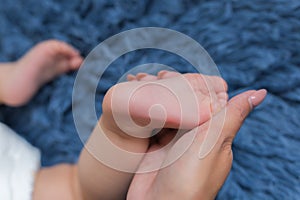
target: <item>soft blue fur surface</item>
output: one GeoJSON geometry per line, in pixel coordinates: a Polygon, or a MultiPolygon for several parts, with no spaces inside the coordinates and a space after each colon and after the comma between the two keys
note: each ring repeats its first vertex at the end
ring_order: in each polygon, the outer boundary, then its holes
{"type": "MultiPolygon", "coordinates": [[[[146,26],[155,26],[171,28],[186,34],[198,41],[210,54],[218,66],[224,79],[228,82],[230,96],[247,89],[266,88],[269,92],[265,102],[251,114],[240,131],[233,144],[234,158],[232,170],[225,184],[219,194],[217,199],[300,199],[300,55],[300,0],[280,0],[224,1],[214,0],[210,1],[158,0],[139,1],[135,0],[126,1],[68,0],[0,0],[0,61],[11,61],[18,58],[37,42],[51,38],[61,39],[74,45],[85,56],[100,42],[112,35],[131,28],[146,26]]],[[[0,107],[1,119],[33,144],[42,150],[42,164],[47,166],[63,162],[76,162],[82,145],[76,133],[73,122],[71,104],[72,87],[76,73],[71,73],[62,76],[42,88],[37,96],[26,106],[19,108],[0,107]]],[[[100,101],[105,91],[125,72],[133,66],[153,61],[173,66],[181,72],[193,71],[192,67],[188,65],[176,56],[153,50],[134,53],[121,57],[109,68],[99,86],[96,100],[100,101]]],[[[97,109],[100,115],[101,110],[99,101],[97,109]]]]}

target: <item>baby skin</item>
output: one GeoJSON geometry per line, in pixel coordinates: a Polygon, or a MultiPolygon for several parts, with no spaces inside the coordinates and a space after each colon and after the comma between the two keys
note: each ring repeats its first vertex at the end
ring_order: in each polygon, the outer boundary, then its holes
{"type": "Polygon", "coordinates": [[[215,76],[206,76],[199,74],[181,74],[174,72],[162,71],[156,76],[150,75],[143,73],[137,74],[137,76],[129,75],[128,78],[129,82],[117,84],[108,91],[103,102],[103,114],[101,120],[102,126],[108,128],[115,132],[123,132],[123,135],[128,135],[141,138],[148,138],[154,129],[168,128],[181,129],[191,129],[205,122],[210,118],[212,114],[217,113],[220,109],[226,105],[228,98],[226,82],[222,78],[215,76]]]}
{"type": "Polygon", "coordinates": [[[145,74],[132,75],[128,77],[129,82],[118,84],[108,91],[103,102],[103,114],[82,151],[78,164],[73,166],[61,165],[40,170],[37,176],[33,199],[63,199],[68,200],[77,199],[82,200],[113,199],[214,199],[225,180],[229,172],[232,160],[231,148],[232,140],[251,109],[261,103],[266,94],[266,90],[248,91],[237,96],[227,103],[226,84],[221,78],[204,76],[196,74],[186,74],[182,76],[173,72],[161,72],[156,76],[145,74]],[[135,174],[135,171],[127,172],[113,168],[106,163],[98,159],[104,154],[108,154],[110,158],[120,164],[125,163],[135,169],[153,162],[161,163],[168,158],[168,152],[163,152],[158,159],[150,160],[147,155],[133,159],[116,155],[111,157],[110,149],[103,148],[103,135],[107,136],[111,142],[126,152],[134,152],[145,153],[162,147],[169,139],[168,127],[175,128],[180,128],[180,126],[194,130],[189,131],[178,140],[179,142],[195,130],[199,133],[190,147],[181,158],[169,167],[145,174],[135,174]],[[148,110],[154,104],[167,105],[166,98],[172,99],[174,93],[168,93],[171,89],[183,100],[178,103],[189,103],[189,101],[181,96],[189,96],[189,92],[199,94],[190,96],[199,104],[190,104],[198,106],[193,109],[201,109],[201,104],[218,106],[211,106],[207,109],[202,108],[205,113],[199,115],[212,117],[205,122],[205,118],[191,123],[179,117],[182,113],[175,107],[180,104],[174,103],[176,113],[169,107],[165,108],[165,117],[161,118],[154,112],[149,115],[148,110]],[[203,141],[206,129],[211,125],[216,127],[224,125],[220,138],[210,154],[204,159],[198,159],[199,148],[203,141]],[[155,142],[150,142],[148,131],[158,128],[164,128],[155,142]],[[163,86],[163,98],[152,98],[160,88],[157,86],[163,86]],[[127,130],[125,124],[132,123],[131,118],[140,125],[127,130]],[[113,110],[116,104],[128,106],[128,109],[113,110]],[[206,87],[203,80],[211,80],[208,87],[210,92],[201,89],[206,87]],[[221,119],[226,108],[228,114],[224,124],[221,119]],[[130,131],[136,134],[136,128],[140,131],[146,131],[139,133],[144,137],[136,137],[130,131]],[[139,127],[147,124],[147,129],[143,130],[139,127]],[[125,90],[138,91],[135,93],[129,93],[125,90]],[[153,118],[155,123],[146,124],[153,118]],[[121,123],[116,122],[116,119],[121,119],[121,123]],[[133,103],[139,107],[135,110],[133,103]],[[162,127],[161,119],[165,122],[162,127]],[[176,85],[177,80],[181,85],[176,85]],[[140,108],[146,112],[140,112],[140,108]],[[179,89],[174,88],[175,84],[179,89]],[[227,107],[222,109],[222,105],[227,107]],[[198,129],[193,129],[196,125],[198,129]],[[127,112],[129,109],[129,117],[127,112]]]}
{"type": "MultiPolygon", "coordinates": [[[[200,125],[204,125],[221,111],[228,101],[227,86],[224,80],[218,77],[208,76],[197,74],[180,74],[175,72],[161,71],[155,76],[143,73],[128,76],[129,82],[117,84],[108,91],[103,102],[103,113],[90,138],[82,152],[77,165],[69,165],[63,164],[47,168],[43,168],[37,173],[32,199],[80,199],[126,199],[146,199],[146,194],[148,199],[176,199],[172,195],[180,199],[188,199],[192,192],[185,194],[187,190],[178,188],[173,179],[177,176],[176,183],[182,183],[188,174],[193,174],[187,185],[197,185],[201,179],[201,186],[205,185],[208,189],[200,191],[198,186],[194,192],[201,197],[214,187],[212,198],[219,189],[213,186],[216,184],[209,185],[211,178],[204,179],[209,174],[215,175],[207,169],[214,169],[222,164],[209,163],[206,170],[200,168],[204,164],[198,164],[197,154],[199,145],[196,140],[193,150],[189,150],[173,167],[147,174],[135,175],[134,171],[130,172],[119,171],[110,167],[106,163],[100,162],[98,153],[102,151],[100,136],[105,135],[113,143],[121,149],[130,152],[145,153],[165,144],[164,136],[168,136],[168,128],[190,130],[200,125]],[[158,143],[149,142],[155,129],[163,129],[157,138],[158,143]],[[189,164],[195,168],[191,170],[181,169],[189,164]],[[193,178],[195,173],[199,173],[197,179],[193,178]],[[180,196],[176,195],[179,191],[180,196]]],[[[41,86],[55,77],[68,71],[79,69],[82,59],[77,50],[65,43],[54,40],[50,40],[39,44],[33,48],[18,61],[11,63],[0,64],[0,103],[12,106],[21,106],[28,102],[41,86]]],[[[265,95],[263,91],[257,92],[253,91],[244,94],[235,101],[247,102],[250,95],[259,97],[255,105],[262,101],[265,95]]],[[[144,165],[147,159],[140,157],[130,162],[126,157],[122,159],[130,163],[132,169],[139,169],[141,161],[144,165]]],[[[236,130],[228,130],[234,126],[230,124],[226,133],[236,132],[236,130]]],[[[237,102],[232,102],[232,109],[236,108],[237,102]]],[[[104,154],[110,154],[104,148],[104,154]]],[[[240,114],[231,115],[230,119],[240,114]]],[[[216,124],[220,121],[216,118],[216,124]]]]}
{"type": "MultiPolygon", "coordinates": [[[[200,125],[208,120],[225,106],[228,100],[227,89],[227,85],[222,78],[197,74],[181,74],[173,72],[161,71],[155,76],[142,73],[135,76],[129,74],[128,78],[129,82],[121,83],[114,86],[108,91],[103,100],[103,113],[90,138],[82,152],[78,166],[78,177],[81,193],[85,199],[124,199],[134,174],[135,173],[122,172],[109,167],[107,163],[100,162],[102,153],[110,154],[110,149],[101,149],[102,144],[98,141],[104,141],[101,135],[105,134],[110,141],[124,151],[138,153],[146,153],[148,149],[153,130],[162,128],[183,129],[190,130],[200,125]],[[157,104],[161,106],[156,109],[157,104]]],[[[133,159],[120,156],[124,162],[130,162],[131,169],[137,169],[143,157],[137,157],[133,159]]],[[[119,156],[111,155],[112,159],[119,156]]]]}
{"type": "MultiPolygon", "coordinates": [[[[154,76],[143,73],[134,76],[129,74],[128,78],[129,82],[117,84],[108,91],[103,102],[103,114],[100,119],[81,154],[77,165],[71,165],[63,164],[41,169],[37,172],[32,199],[62,199],[67,200],[80,199],[127,199],[146,199],[144,195],[148,195],[149,199],[174,199],[161,195],[173,195],[182,199],[191,199],[185,193],[178,197],[174,192],[174,188],[165,188],[170,185],[180,192],[187,192],[175,186],[172,180],[177,172],[191,173],[198,172],[200,178],[191,178],[187,185],[198,183],[199,179],[203,180],[203,185],[207,186],[207,190],[194,189],[198,193],[206,193],[211,187],[215,189],[211,196],[215,196],[218,189],[213,182],[202,179],[208,174],[216,174],[207,169],[213,170],[222,164],[208,163],[208,168],[200,171],[193,161],[190,165],[197,168],[190,170],[190,166],[179,164],[179,170],[169,169],[140,176],[135,175],[135,171],[127,172],[117,170],[98,160],[100,154],[110,154],[101,145],[101,136],[105,135],[113,143],[121,149],[128,152],[146,153],[164,142],[160,139],[168,135],[168,128],[189,130],[206,123],[228,104],[227,86],[224,80],[218,77],[206,76],[198,74],[188,74],[180,75],[179,73],[163,71],[154,76]],[[149,143],[154,130],[163,128],[158,139],[159,143],[149,143]]],[[[0,103],[12,106],[20,106],[28,102],[41,86],[55,77],[65,72],[78,69],[82,59],[76,49],[62,42],[51,40],[39,44],[33,48],[18,61],[11,63],[0,64],[0,103]]],[[[142,157],[129,160],[125,157],[131,168],[136,169],[147,160],[142,157]]],[[[189,163],[191,156],[197,158],[197,151],[189,150],[187,155],[182,157],[182,163],[189,163]]],[[[224,131],[227,133],[236,132],[236,126],[228,125],[229,129],[224,131]]],[[[266,95],[259,92],[260,96],[254,105],[258,105],[266,95]]],[[[246,102],[252,92],[236,100],[246,102]]],[[[181,183],[186,174],[177,177],[176,182],[181,183]]],[[[236,109],[237,113],[230,117],[241,116],[238,112],[244,109],[236,109]]],[[[239,102],[232,102],[232,109],[236,108],[239,102]]],[[[195,141],[195,148],[199,146],[195,141]]],[[[198,158],[193,160],[198,163],[198,158]]],[[[246,118],[246,112],[242,112],[246,118]]],[[[218,123],[221,120],[214,120],[218,123]]]]}
{"type": "MultiPolygon", "coordinates": [[[[123,189],[124,193],[127,192],[127,200],[150,199],[214,199],[229,173],[232,161],[232,154],[231,147],[232,141],[243,121],[252,109],[263,101],[266,95],[266,90],[251,90],[243,93],[233,98],[228,103],[227,86],[224,80],[218,77],[205,76],[197,74],[187,74],[181,75],[177,73],[164,71],[155,76],[142,73],[135,76],[129,75],[128,79],[132,82],[117,85],[109,91],[103,103],[103,107],[108,108],[102,115],[100,123],[104,128],[107,113],[111,120],[120,119],[126,125],[127,113],[120,106],[118,111],[113,112],[114,100],[121,100],[116,102],[123,106],[129,105],[129,113],[133,120],[142,124],[147,124],[148,129],[165,128],[173,128],[183,127],[191,130],[186,132],[182,137],[178,139],[171,149],[165,149],[154,157],[148,154],[138,164],[139,168],[143,168],[144,165],[151,165],[153,162],[162,164],[173,156],[172,152],[176,151],[176,145],[185,143],[186,137],[188,137],[196,132],[196,136],[191,145],[178,160],[169,166],[149,173],[135,174],[133,179],[128,175],[130,179],[130,188],[123,189]],[[216,142],[215,146],[206,157],[199,159],[199,150],[205,139],[206,133],[215,135],[214,131],[220,131],[221,136],[216,142]],[[176,91],[175,93],[182,101],[178,102],[190,106],[190,108],[185,107],[190,113],[183,113],[184,117],[180,118],[177,116],[183,114],[176,106],[180,105],[171,101],[174,95],[168,92],[169,90],[176,91]],[[148,109],[157,104],[164,105],[166,118],[161,118],[155,113],[148,114],[148,109]],[[187,114],[191,114],[194,108],[201,117],[192,123],[185,121],[185,117],[193,121],[187,114]],[[188,97],[195,97],[189,95],[190,92],[196,96],[195,100],[198,105],[193,104],[188,97]],[[149,123],[154,117],[156,121],[165,120],[162,128],[160,123],[149,123]],[[124,85],[130,86],[126,89],[135,91],[129,96],[125,89],[124,85]],[[120,96],[110,94],[115,90],[120,96]],[[160,98],[155,97],[159,92],[161,88],[160,98]],[[119,114],[123,117],[120,118],[113,118],[119,114]],[[215,127],[210,131],[210,126],[215,127]],[[189,87],[183,87],[188,83],[189,87]],[[153,83],[162,83],[157,85],[153,83]],[[167,107],[169,102],[171,106],[167,107]],[[206,109],[203,105],[207,105],[206,109]]],[[[171,139],[173,130],[163,129],[157,136],[154,142],[152,141],[147,148],[147,152],[152,152],[164,147],[171,139]]],[[[110,124],[110,128],[116,128],[112,134],[120,134],[122,139],[119,139],[115,144],[120,144],[125,133],[114,126],[116,124],[122,126],[123,123],[114,122],[110,124]]],[[[135,146],[136,141],[126,149],[126,146],[120,146],[129,151],[135,146]]],[[[117,199],[124,197],[119,194],[121,196],[107,196],[108,198],[117,199]]],[[[129,144],[131,136],[125,138],[129,144]]],[[[105,132],[108,136],[112,131],[105,132]]],[[[143,148],[133,150],[142,150],[143,148]]],[[[126,187],[126,183],[122,186],[126,187]]],[[[105,196],[99,196],[105,198],[105,196]]]]}
{"type": "Polygon", "coordinates": [[[69,45],[63,42],[55,40],[49,40],[40,43],[34,47],[16,62],[6,63],[0,64],[0,103],[11,106],[21,106],[28,102],[41,86],[61,74],[69,71],[78,69],[83,60],[78,51],[69,45]]]}
{"type": "MultiPolygon", "coordinates": [[[[133,159],[125,157],[121,158],[133,171],[127,172],[113,168],[106,163],[100,161],[103,154],[107,155],[112,159],[119,158],[120,155],[111,156],[110,149],[106,149],[103,144],[103,134],[119,148],[127,152],[143,153],[147,152],[150,144],[150,134],[154,129],[163,128],[180,128],[191,129],[203,123],[222,108],[226,104],[228,97],[227,92],[227,86],[224,80],[218,77],[213,77],[196,74],[186,74],[182,75],[178,73],[163,71],[156,76],[145,74],[139,74],[136,76],[128,76],[129,82],[121,83],[116,85],[109,90],[105,96],[103,103],[103,113],[93,131],[81,154],[77,165],[60,165],[48,168],[44,168],[39,171],[36,177],[35,187],[33,195],[33,199],[86,199],[90,200],[97,199],[126,199],[129,187],[137,169],[143,159],[143,156],[137,157],[133,159]],[[180,108],[181,104],[189,105],[181,109],[195,110],[203,117],[195,117],[199,120],[194,120],[188,114],[190,113],[184,113],[184,117],[179,117],[183,113],[180,108]],[[148,110],[153,106],[158,104],[165,107],[165,117],[160,117],[160,111],[148,114],[148,110]],[[138,123],[138,126],[133,126],[128,131],[125,126],[132,122],[131,119],[138,123]],[[174,95],[178,97],[179,101],[174,101],[174,95]],[[154,94],[159,94],[160,96],[156,98],[154,94]],[[143,129],[146,124],[147,128],[143,129]],[[120,107],[121,104],[124,108],[120,107]]],[[[136,192],[133,188],[130,193],[130,197],[134,197],[136,192]]]]}

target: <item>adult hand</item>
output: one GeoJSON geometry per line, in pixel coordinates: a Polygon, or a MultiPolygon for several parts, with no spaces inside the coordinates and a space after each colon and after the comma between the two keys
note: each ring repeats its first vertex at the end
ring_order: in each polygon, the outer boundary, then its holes
{"type": "MultiPolygon", "coordinates": [[[[140,166],[142,167],[150,164],[159,162],[163,165],[173,154],[177,147],[184,143],[188,137],[195,135],[193,142],[180,158],[170,165],[159,170],[147,173],[136,174],[132,182],[128,192],[127,199],[131,200],[136,199],[210,199],[214,199],[227,177],[231,168],[233,156],[232,151],[232,142],[236,135],[244,120],[254,107],[260,104],[266,96],[266,90],[262,90],[256,91],[252,90],[243,93],[232,98],[224,109],[202,125],[190,131],[182,136],[169,151],[161,151],[160,155],[152,156],[145,156],[140,166]],[[214,144],[211,149],[204,147],[202,149],[210,149],[208,154],[199,153],[201,145],[205,145],[206,133],[210,136],[215,136],[215,142],[209,144],[214,144]]],[[[171,134],[164,134],[159,139],[159,141],[151,145],[149,152],[159,149],[164,146],[171,134]]]]}

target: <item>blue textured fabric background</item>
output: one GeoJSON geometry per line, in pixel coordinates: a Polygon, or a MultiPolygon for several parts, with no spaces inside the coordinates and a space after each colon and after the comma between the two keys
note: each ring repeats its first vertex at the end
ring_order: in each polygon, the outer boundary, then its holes
{"type": "MultiPolygon", "coordinates": [[[[164,0],[144,1],[132,0],[128,1],[56,0],[45,0],[41,1],[31,0],[0,0],[0,61],[11,61],[18,58],[37,42],[51,38],[61,39],[72,44],[86,56],[95,46],[108,37],[127,29],[145,26],[155,26],[172,28],[190,36],[199,42],[210,54],[218,66],[222,75],[229,83],[230,96],[247,89],[266,88],[269,92],[265,102],[252,113],[241,129],[233,145],[234,155],[233,168],[217,199],[300,199],[300,42],[300,0],[279,0],[265,1],[261,0],[243,1],[204,1],[164,0]]],[[[26,106],[19,108],[0,107],[0,120],[5,122],[34,145],[42,150],[42,164],[47,166],[63,162],[76,162],[82,145],[76,133],[71,110],[72,87],[76,73],[71,73],[62,76],[42,88],[37,96],[26,106]]],[[[178,57],[160,52],[156,53],[151,51],[123,56],[106,72],[97,92],[97,99],[101,100],[105,91],[129,68],[138,64],[152,61],[161,62],[175,67],[182,72],[192,71],[191,66],[185,65],[178,57]]],[[[99,114],[101,114],[100,102],[97,108],[99,114]]]]}

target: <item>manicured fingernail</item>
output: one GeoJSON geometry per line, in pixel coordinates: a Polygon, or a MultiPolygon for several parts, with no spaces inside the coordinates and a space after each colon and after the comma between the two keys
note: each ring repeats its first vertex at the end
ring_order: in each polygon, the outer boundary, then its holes
{"type": "Polygon", "coordinates": [[[267,91],[268,90],[262,89],[260,90],[259,90],[255,92],[250,96],[248,100],[252,109],[259,105],[264,99],[266,97],[267,91]]]}

